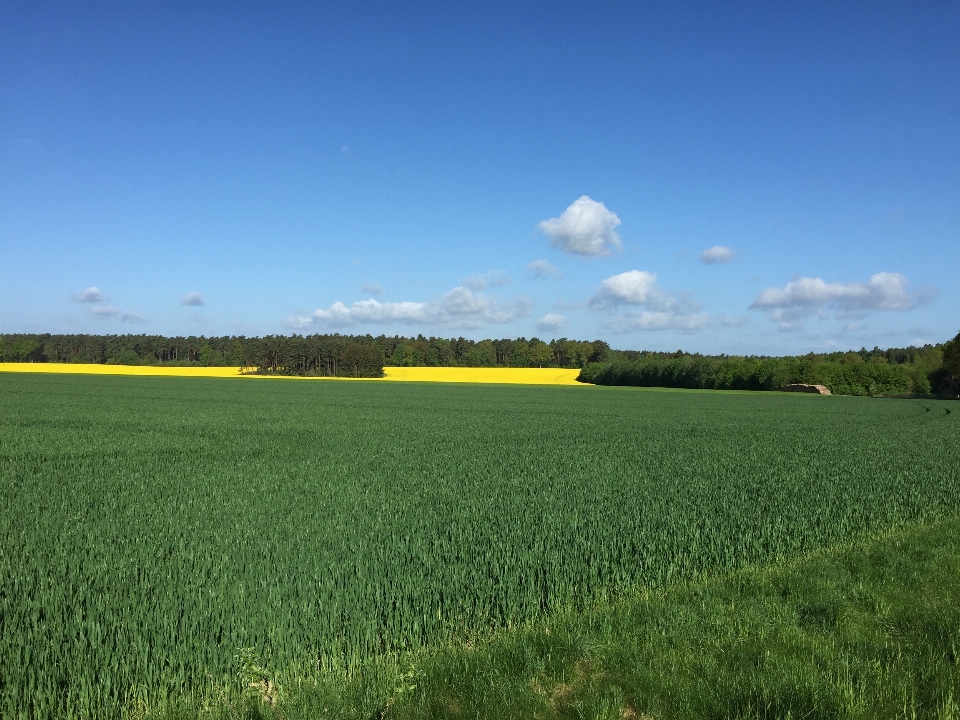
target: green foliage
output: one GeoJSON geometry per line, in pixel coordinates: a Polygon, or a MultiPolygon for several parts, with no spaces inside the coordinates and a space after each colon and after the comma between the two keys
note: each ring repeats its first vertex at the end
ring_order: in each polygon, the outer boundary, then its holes
{"type": "Polygon", "coordinates": [[[199,363],[204,366],[214,366],[219,364],[217,356],[219,353],[215,352],[209,344],[205,344],[201,346],[199,354],[199,363]]]}
{"type": "Polygon", "coordinates": [[[124,365],[140,365],[141,361],[138,355],[133,351],[129,349],[123,349],[118,359],[118,363],[124,365]]]}
{"type": "Polygon", "coordinates": [[[236,340],[231,351],[229,365],[236,367],[244,367],[246,364],[246,356],[244,351],[243,342],[236,340]]]}
{"type": "Polygon", "coordinates": [[[382,350],[376,344],[364,344],[352,343],[345,348],[340,359],[341,374],[346,377],[382,377],[384,361],[382,350]]]}
{"type": "Polygon", "coordinates": [[[904,371],[910,379],[911,387],[911,391],[916,395],[924,396],[931,394],[931,383],[929,377],[929,372],[922,367],[914,365],[904,366],[904,371]]]}
{"type": "Polygon", "coordinates": [[[6,342],[0,337],[0,346],[2,346],[3,362],[39,362],[44,359],[42,353],[43,348],[38,341],[30,337],[15,337],[6,342]]]}
{"type": "Polygon", "coordinates": [[[553,358],[553,354],[550,347],[545,343],[535,338],[530,341],[528,356],[531,366],[540,367],[548,366],[551,362],[553,358]]]}
{"type": "Polygon", "coordinates": [[[272,688],[294,687],[291,678],[350,674],[373,658],[440,645],[542,618],[560,608],[588,608],[618,595],[808,551],[894,524],[960,511],[960,448],[955,441],[959,416],[940,400],[875,402],[864,399],[633,390],[225,380],[0,374],[0,638],[0,716],[108,718],[137,697],[152,705],[236,685],[237,648],[256,648],[272,688]]]}
{"type": "Polygon", "coordinates": [[[238,667],[237,675],[238,693],[242,699],[255,706],[262,704],[275,707],[280,699],[281,693],[279,686],[274,681],[275,671],[271,670],[261,659],[254,648],[248,647],[239,649],[235,657],[238,667]]]}
{"type": "Polygon", "coordinates": [[[578,379],[584,382],[603,385],[629,385],[645,387],[665,387],[697,389],[748,390],[777,390],[790,383],[823,384],[835,394],[872,396],[887,394],[905,394],[915,388],[915,382],[903,365],[888,365],[886,361],[865,362],[830,362],[800,358],[717,358],[691,355],[669,358],[652,355],[631,361],[619,360],[608,363],[592,363],[585,366],[578,379]]]}
{"type": "Polygon", "coordinates": [[[464,359],[464,365],[472,367],[487,367],[496,366],[497,362],[496,349],[491,340],[485,340],[478,343],[468,351],[464,359]]]}
{"type": "Polygon", "coordinates": [[[943,361],[943,366],[952,376],[955,381],[960,383],[960,332],[956,337],[944,345],[942,353],[943,361]]]}

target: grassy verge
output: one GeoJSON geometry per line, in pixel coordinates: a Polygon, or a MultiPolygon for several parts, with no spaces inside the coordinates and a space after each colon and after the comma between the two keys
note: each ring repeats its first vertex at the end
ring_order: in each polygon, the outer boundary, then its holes
{"type": "Polygon", "coordinates": [[[960,718],[960,519],[951,519],[889,532],[788,563],[753,569],[618,600],[583,612],[558,614],[542,622],[507,631],[485,640],[400,658],[382,658],[357,676],[299,681],[280,678],[280,702],[276,707],[260,700],[254,687],[246,704],[208,703],[163,712],[173,716],[318,718],[339,717],[410,719],[450,718],[960,718]]]}

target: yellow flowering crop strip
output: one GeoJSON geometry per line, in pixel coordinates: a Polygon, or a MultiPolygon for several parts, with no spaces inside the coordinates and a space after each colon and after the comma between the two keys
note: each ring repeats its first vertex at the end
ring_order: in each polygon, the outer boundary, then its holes
{"type": "MultiPolygon", "coordinates": [[[[399,367],[386,367],[384,381],[518,384],[527,385],[557,385],[580,386],[576,379],[579,369],[537,368],[399,367]]],[[[142,366],[60,363],[0,363],[0,372],[79,374],[143,376],[246,378],[273,378],[311,380],[336,380],[352,378],[329,378],[286,376],[273,376],[242,374],[242,367],[198,367],[142,366]]]]}
{"type": "Polygon", "coordinates": [[[457,367],[384,367],[386,380],[403,381],[435,382],[485,383],[557,385],[583,385],[575,381],[580,371],[575,369],[541,368],[479,368],[457,367]]]}
{"type": "Polygon", "coordinates": [[[194,367],[113,365],[78,363],[0,363],[0,372],[34,373],[77,374],[108,375],[149,376],[200,377],[242,377],[238,367],[194,367]]]}

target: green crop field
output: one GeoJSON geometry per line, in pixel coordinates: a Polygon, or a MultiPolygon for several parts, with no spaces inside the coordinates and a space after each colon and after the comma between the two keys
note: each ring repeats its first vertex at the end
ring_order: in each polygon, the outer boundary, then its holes
{"type": "Polygon", "coordinates": [[[133,704],[200,693],[234,678],[239,648],[249,648],[288,678],[356,668],[378,654],[436,646],[528,621],[556,611],[610,601],[619,594],[796,555],[894,525],[955,515],[960,508],[960,416],[955,403],[758,393],[659,391],[637,389],[224,380],[5,374],[0,377],[0,717],[114,717],[133,704]]]}

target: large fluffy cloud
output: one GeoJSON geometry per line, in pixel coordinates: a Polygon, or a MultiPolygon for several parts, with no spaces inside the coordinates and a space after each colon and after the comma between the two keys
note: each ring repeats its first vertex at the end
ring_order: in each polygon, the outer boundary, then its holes
{"type": "Polygon", "coordinates": [[[601,202],[596,201],[585,195],[575,201],[557,218],[542,221],[537,225],[538,229],[550,237],[553,246],[566,252],[587,256],[607,255],[613,249],[622,247],[616,229],[621,223],[620,219],[601,202]]]}
{"type": "Polygon", "coordinates": [[[602,310],[611,310],[615,312],[605,324],[606,328],[613,332],[628,332],[638,330],[676,330],[692,333],[710,324],[710,316],[700,311],[700,306],[689,293],[678,293],[667,292],[659,286],[656,274],[645,271],[632,270],[605,279],[589,301],[591,307],[602,310]]]}
{"type": "Polygon", "coordinates": [[[355,302],[349,306],[339,301],[324,309],[318,309],[308,316],[293,315],[287,319],[287,325],[298,329],[315,328],[327,330],[343,328],[360,324],[383,325],[395,324],[429,326],[465,329],[481,328],[491,324],[511,322],[529,313],[528,303],[523,299],[508,303],[501,303],[487,296],[462,286],[454,288],[435,301],[425,302],[382,302],[372,299],[355,302]]]}
{"type": "Polygon", "coordinates": [[[820,278],[801,277],[789,282],[785,286],[764,289],[751,304],[751,308],[766,311],[771,320],[779,323],[782,329],[788,330],[798,326],[804,318],[831,310],[835,311],[838,318],[857,316],[874,311],[898,311],[911,310],[930,299],[930,292],[910,293],[907,289],[908,282],[906,277],[899,273],[880,272],[873,275],[868,282],[829,283],[820,278]]]}

